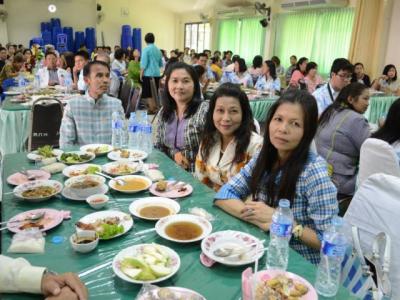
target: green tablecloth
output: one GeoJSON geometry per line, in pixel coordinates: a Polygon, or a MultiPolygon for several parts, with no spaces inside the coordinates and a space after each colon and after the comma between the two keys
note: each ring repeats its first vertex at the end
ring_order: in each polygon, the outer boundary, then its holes
{"type": "Polygon", "coordinates": [[[258,99],[252,100],[249,101],[251,109],[253,113],[253,116],[256,120],[260,122],[264,122],[266,119],[267,114],[270,108],[275,102],[278,98],[262,98],[258,99]]]}
{"type": "MultiPolygon", "coordinates": [[[[3,196],[2,207],[3,220],[8,219],[20,212],[31,209],[46,207],[72,211],[72,220],[65,221],[59,226],[48,232],[46,238],[46,254],[36,254],[10,255],[14,257],[22,256],[36,265],[43,265],[54,271],[61,272],[71,271],[79,273],[83,271],[89,271],[86,275],[81,277],[88,287],[92,299],[134,299],[141,286],[124,282],[115,276],[110,266],[104,266],[95,271],[90,272],[95,267],[110,262],[120,250],[132,245],[140,243],[155,242],[173,248],[181,257],[181,266],[177,274],[164,282],[159,283],[160,286],[177,286],[189,288],[201,293],[209,300],[218,299],[229,300],[238,299],[241,295],[241,274],[246,267],[229,267],[217,264],[210,268],[204,267],[198,259],[201,252],[199,243],[188,244],[184,245],[167,241],[159,237],[154,232],[139,238],[134,236],[134,232],[153,227],[154,223],[141,220],[135,220],[134,228],[124,236],[108,241],[101,241],[98,248],[93,252],[86,254],[75,253],[71,248],[68,238],[74,231],[74,223],[80,218],[93,211],[86,203],[57,198],[39,203],[26,203],[16,199],[12,194],[3,196]],[[50,240],[55,236],[62,236],[64,240],[63,244],[53,244],[50,240]]],[[[173,177],[177,180],[188,182],[195,188],[192,195],[179,201],[182,213],[186,213],[190,207],[202,207],[214,215],[213,232],[227,229],[244,231],[268,242],[268,235],[260,229],[232,217],[212,205],[212,200],[215,193],[210,189],[185,172],[163,154],[154,150],[147,161],[158,163],[166,178],[173,177]]],[[[296,252],[291,249],[288,270],[302,276],[313,283],[315,279],[316,268],[296,252]]],[[[12,191],[12,187],[6,184],[5,180],[8,176],[24,167],[35,167],[26,160],[26,153],[20,153],[5,156],[3,180],[5,193],[12,191]]],[[[120,209],[128,213],[128,207],[132,199],[142,197],[149,196],[148,192],[130,195],[111,192],[107,209],[120,209]]],[[[11,242],[12,234],[7,231],[1,231],[2,249],[4,255],[11,242]]],[[[3,299],[36,299],[40,297],[29,295],[3,296],[3,299]]],[[[349,299],[349,294],[342,288],[336,299],[349,299]]],[[[104,164],[108,158],[97,158],[94,163],[104,164]]],[[[63,176],[59,174],[52,177],[63,182],[63,176]]],[[[265,256],[259,261],[262,268],[265,264],[265,256]]]]}
{"type": "Polygon", "coordinates": [[[29,126],[30,112],[30,108],[19,104],[13,104],[7,99],[0,110],[0,151],[2,155],[19,152],[26,151],[25,143],[28,137],[29,126]]]}
{"type": "Polygon", "coordinates": [[[390,107],[395,100],[399,98],[398,96],[374,96],[370,98],[369,108],[365,114],[366,117],[370,123],[377,123],[379,119],[380,118],[388,112],[390,107]]]}

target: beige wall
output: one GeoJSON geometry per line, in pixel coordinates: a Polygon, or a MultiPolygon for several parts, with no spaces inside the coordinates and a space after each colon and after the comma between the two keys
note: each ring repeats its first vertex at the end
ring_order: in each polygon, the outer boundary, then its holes
{"type": "MultiPolygon", "coordinates": [[[[97,0],[102,7],[102,11],[105,16],[104,21],[97,25],[97,35],[98,45],[101,45],[101,33],[104,34],[105,45],[113,46],[120,44],[121,26],[126,24],[130,25],[134,28],[142,28],[142,40],[147,32],[154,32],[156,40],[155,44],[159,47],[168,50],[176,48],[177,42],[177,35],[178,29],[176,24],[177,16],[164,8],[149,4],[146,0],[97,0]],[[126,11],[130,14],[126,16],[121,14],[121,9],[126,11]]],[[[144,39],[141,46],[145,46],[144,39]]]]}
{"type": "Polygon", "coordinates": [[[14,43],[28,45],[29,41],[32,37],[40,35],[40,22],[44,21],[48,21],[52,18],[61,18],[61,26],[72,26],[74,31],[83,30],[87,27],[94,27],[96,24],[96,0],[81,0],[77,1],[71,0],[5,0],[5,6],[8,12],[8,17],[6,22],[8,35],[8,41],[14,43]],[[57,7],[57,11],[51,14],[48,10],[48,4],[55,4],[57,7]]]}
{"type": "MultiPolygon", "coordinates": [[[[400,70],[400,12],[400,0],[395,0],[393,4],[389,28],[388,40],[384,62],[384,64],[395,64],[398,70],[400,70]]],[[[382,68],[383,71],[383,65],[382,68]]]]}
{"type": "MultiPolygon", "coordinates": [[[[3,46],[4,45],[8,42],[7,25],[6,21],[1,21],[0,19],[0,42],[3,46]]],[[[1,10],[5,9],[5,5],[0,5],[0,10],[1,10]]]]}

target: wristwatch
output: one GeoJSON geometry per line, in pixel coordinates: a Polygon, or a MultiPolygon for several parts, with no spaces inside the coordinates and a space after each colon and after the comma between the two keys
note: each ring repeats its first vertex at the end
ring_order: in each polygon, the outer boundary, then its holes
{"type": "Polygon", "coordinates": [[[303,225],[299,224],[297,225],[293,228],[292,233],[295,239],[300,239],[303,234],[304,229],[303,225]]]}

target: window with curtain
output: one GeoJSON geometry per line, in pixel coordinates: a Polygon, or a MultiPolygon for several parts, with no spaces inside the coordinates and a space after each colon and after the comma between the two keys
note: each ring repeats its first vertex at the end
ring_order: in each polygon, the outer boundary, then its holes
{"type": "Polygon", "coordinates": [[[283,14],[279,15],[277,21],[277,27],[274,46],[274,54],[280,58],[284,66],[288,66],[290,56],[295,55],[299,58],[304,56],[317,63],[319,72],[325,76],[329,75],[330,68],[332,63],[335,58],[343,57],[347,58],[350,46],[352,30],[353,28],[354,12],[354,8],[343,8],[341,9],[329,9],[283,14]]]}
{"type": "Polygon", "coordinates": [[[265,28],[263,28],[259,22],[261,18],[238,18],[234,19],[220,20],[218,28],[218,50],[223,51],[230,50],[234,53],[245,59],[247,63],[250,63],[253,59],[255,55],[262,55],[264,47],[265,35],[265,28]]]}

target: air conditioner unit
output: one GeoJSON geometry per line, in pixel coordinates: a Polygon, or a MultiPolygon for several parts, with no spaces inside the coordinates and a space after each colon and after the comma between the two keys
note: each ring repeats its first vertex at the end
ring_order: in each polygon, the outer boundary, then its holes
{"type": "Polygon", "coordinates": [[[291,10],[291,11],[295,10],[308,9],[327,8],[331,8],[344,7],[348,6],[349,2],[348,0],[283,0],[281,3],[281,9],[286,10],[291,10]]]}
{"type": "Polygon", "coordinates": [[[217,9],[216,14],[217,18],[222,19],[238,17],[243,16],[255,16],[256,14],[254,7],[231,7],[229,8],[217,9]]]}

